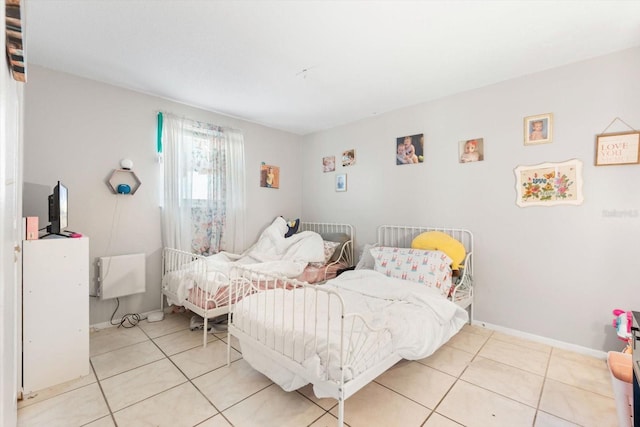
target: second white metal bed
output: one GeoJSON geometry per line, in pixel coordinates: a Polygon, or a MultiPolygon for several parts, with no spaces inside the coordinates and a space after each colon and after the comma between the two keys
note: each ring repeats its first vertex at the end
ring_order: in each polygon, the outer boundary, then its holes
{"type": "MultiPolygon", "coordinates": [[[[473,236],[468,230],[451,228],[383,226],[378,229],[378,245],[408,248],[418,234],[427,231],[442,231],[464,244],[466,255],[448,302],[442,294],[432,298],[429,289],[416,283],[389,278],[377,272],[350,272],[321,286],[311,286],[294,280],[262,275],[239,268],[233,286],[236,294],[245,296],[233,302],[229,314],[228,333],[239,339],[244,357],[253,367],[264,373],[286,390],[292,390],[312,382],[316,396],[335,398],[338,402],[338,427],[344,424],[344,401],[403,358],[420,358],[428,356],[460,329],[468,317],[464,309],[472,310],[473,296],[472,276],[473,236]],[[412,311],[427,318],[416,322],[416,326],[408,338],[398,338],[400,328],[392,322],[380,323],[380,312],[392,313],[396,310],[407,310],[405,301],[396,306],[392,301],[397,297],[394,293],[398,286],[420,293],[417,300],[428,300],[432,307],[412,311]],[[358,298],[366,299],[366,310],[359,311],[357,302],[358,298]],[[370,288],[381,292],[382,297],[369,298],[370,288]],[[399,350],[402,344],[415,342],[418,347],[399,350]],[[428,320],[435,314],[443,317],[434,323],[428,320]],[[367,310],[372,306],[380,306],[377,310],[367,310]]],[[[231,341],[230,336],[227,342],[230,356],[231,341]]]]}
{"type": "MultiPolygon", "coordinates": [[[[174,303],[180,301],[180,305],[203,318],[203,346],[207,345],[208,320],[228,313],[229,302],[236,297],[229,287],[229,279],[228,275],[209,269],[207,265],[207,257],[171,248],[163,248],[162,275],[161,310],[164,311],[165,299],[174,303]],[[183,288],[189,288],[188,295],[178,295],[179,283],[183,288]]],[[[325,239],[340,236],[344,239],[340,248],[340,252],[336,259],[322,266],[324,270],[321,280],[327,280],[332,272],[334,277],[336,272],[341,266],[348,267],[353,265],[354,230],[352,225],[339,223],[301,222],[299,231],[312,231],[317,233],[325,239]]]]}

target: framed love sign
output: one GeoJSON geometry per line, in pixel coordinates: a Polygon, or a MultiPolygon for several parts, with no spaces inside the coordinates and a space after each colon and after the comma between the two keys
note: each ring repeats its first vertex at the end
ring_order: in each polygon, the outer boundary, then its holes
{"type": "Polygon", "coordinates": [[[598,166],[613,165],[636,164],[640,164],[640,132],[635,131],[629,132],[606,134],[596,136],[596,142],[595,165],[598,166]]]}

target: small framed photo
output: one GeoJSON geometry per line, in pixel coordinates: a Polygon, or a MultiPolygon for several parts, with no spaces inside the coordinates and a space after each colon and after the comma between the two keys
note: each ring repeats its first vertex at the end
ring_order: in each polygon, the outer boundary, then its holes
{"type": "Polygon", "coordinates": [[[404,136],[396,138],[396,165],[414,164],[423,163],[424,161],[424,134],[418,134],[414,135],[404,136]]]}
{"type": "Polygon", "coordinates": [[[277,166],[262,164],[260,172],[260,187],[272,188],[279,189],[279,167],[277,166]]]}
{"type": "Polygon", "coordinates": [[[548,113],[539,115],[526,117],[524,119],[524,145],[534,145],[547,143],[551,143],[553,138],[553,113],[548,113]]]}
{"type": "Polygon", "coordinates": [[[347,175],[345,174],[337,174],[336,176],[335,187],[335,191],[338,192],[343,192],[347,191],[347,175]]]}
{"type": "Polygon", "coordinates": [[[464,163],[475,162],[484,160],[484,155],[483,138],[474,138],[476,139],[465,140],[459,142],[459,162],[464,163]]]}
{"type": "Polygon", "coordinates": [[[597,135],[596,140],[595,166],[613,165],[636,164],[640,163],[640,132],[632,131],[634,132],[628,132],[607,134],[597,135]]]}
{"type": "Polygon", "coordinates": [[[356,150],[352,149],[351,150],[347,150],[342,153],[342,165],[343,167],[350,166],[355,164],[355,151],[356,150]]]}
{"type": "Polygon", "coordinates": [[[331,172],[335,171],[335,156],[328,156],[323,158],[322,162],[323,166],[323,172],[331,172]]]}

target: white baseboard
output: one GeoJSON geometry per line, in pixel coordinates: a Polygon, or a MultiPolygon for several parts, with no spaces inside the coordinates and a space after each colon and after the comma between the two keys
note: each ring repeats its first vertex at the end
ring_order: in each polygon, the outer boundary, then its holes
{"type": "Polygon", "coordinates": [[[593,349],[540,336],[492,324],[478,320],[473,320],[471,324],[503,333],[509,335],[548,345],[562,349],[605,360],[607,357],[607,352],[593,349]]]}

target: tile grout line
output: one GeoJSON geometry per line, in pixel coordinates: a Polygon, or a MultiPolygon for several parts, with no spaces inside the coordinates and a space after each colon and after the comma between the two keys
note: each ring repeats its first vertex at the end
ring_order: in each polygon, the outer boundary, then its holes
{"type": "Polygon", "coordinates": [[[92,370],[96,378],[96,381],[101,393],[110,415],[115,427],[119,426],[118,425],[115,419],[115,417],[110,405],[107,399],[101,383],[96,372],[92,362],[90,358],[89,361],[92,370]]]}

